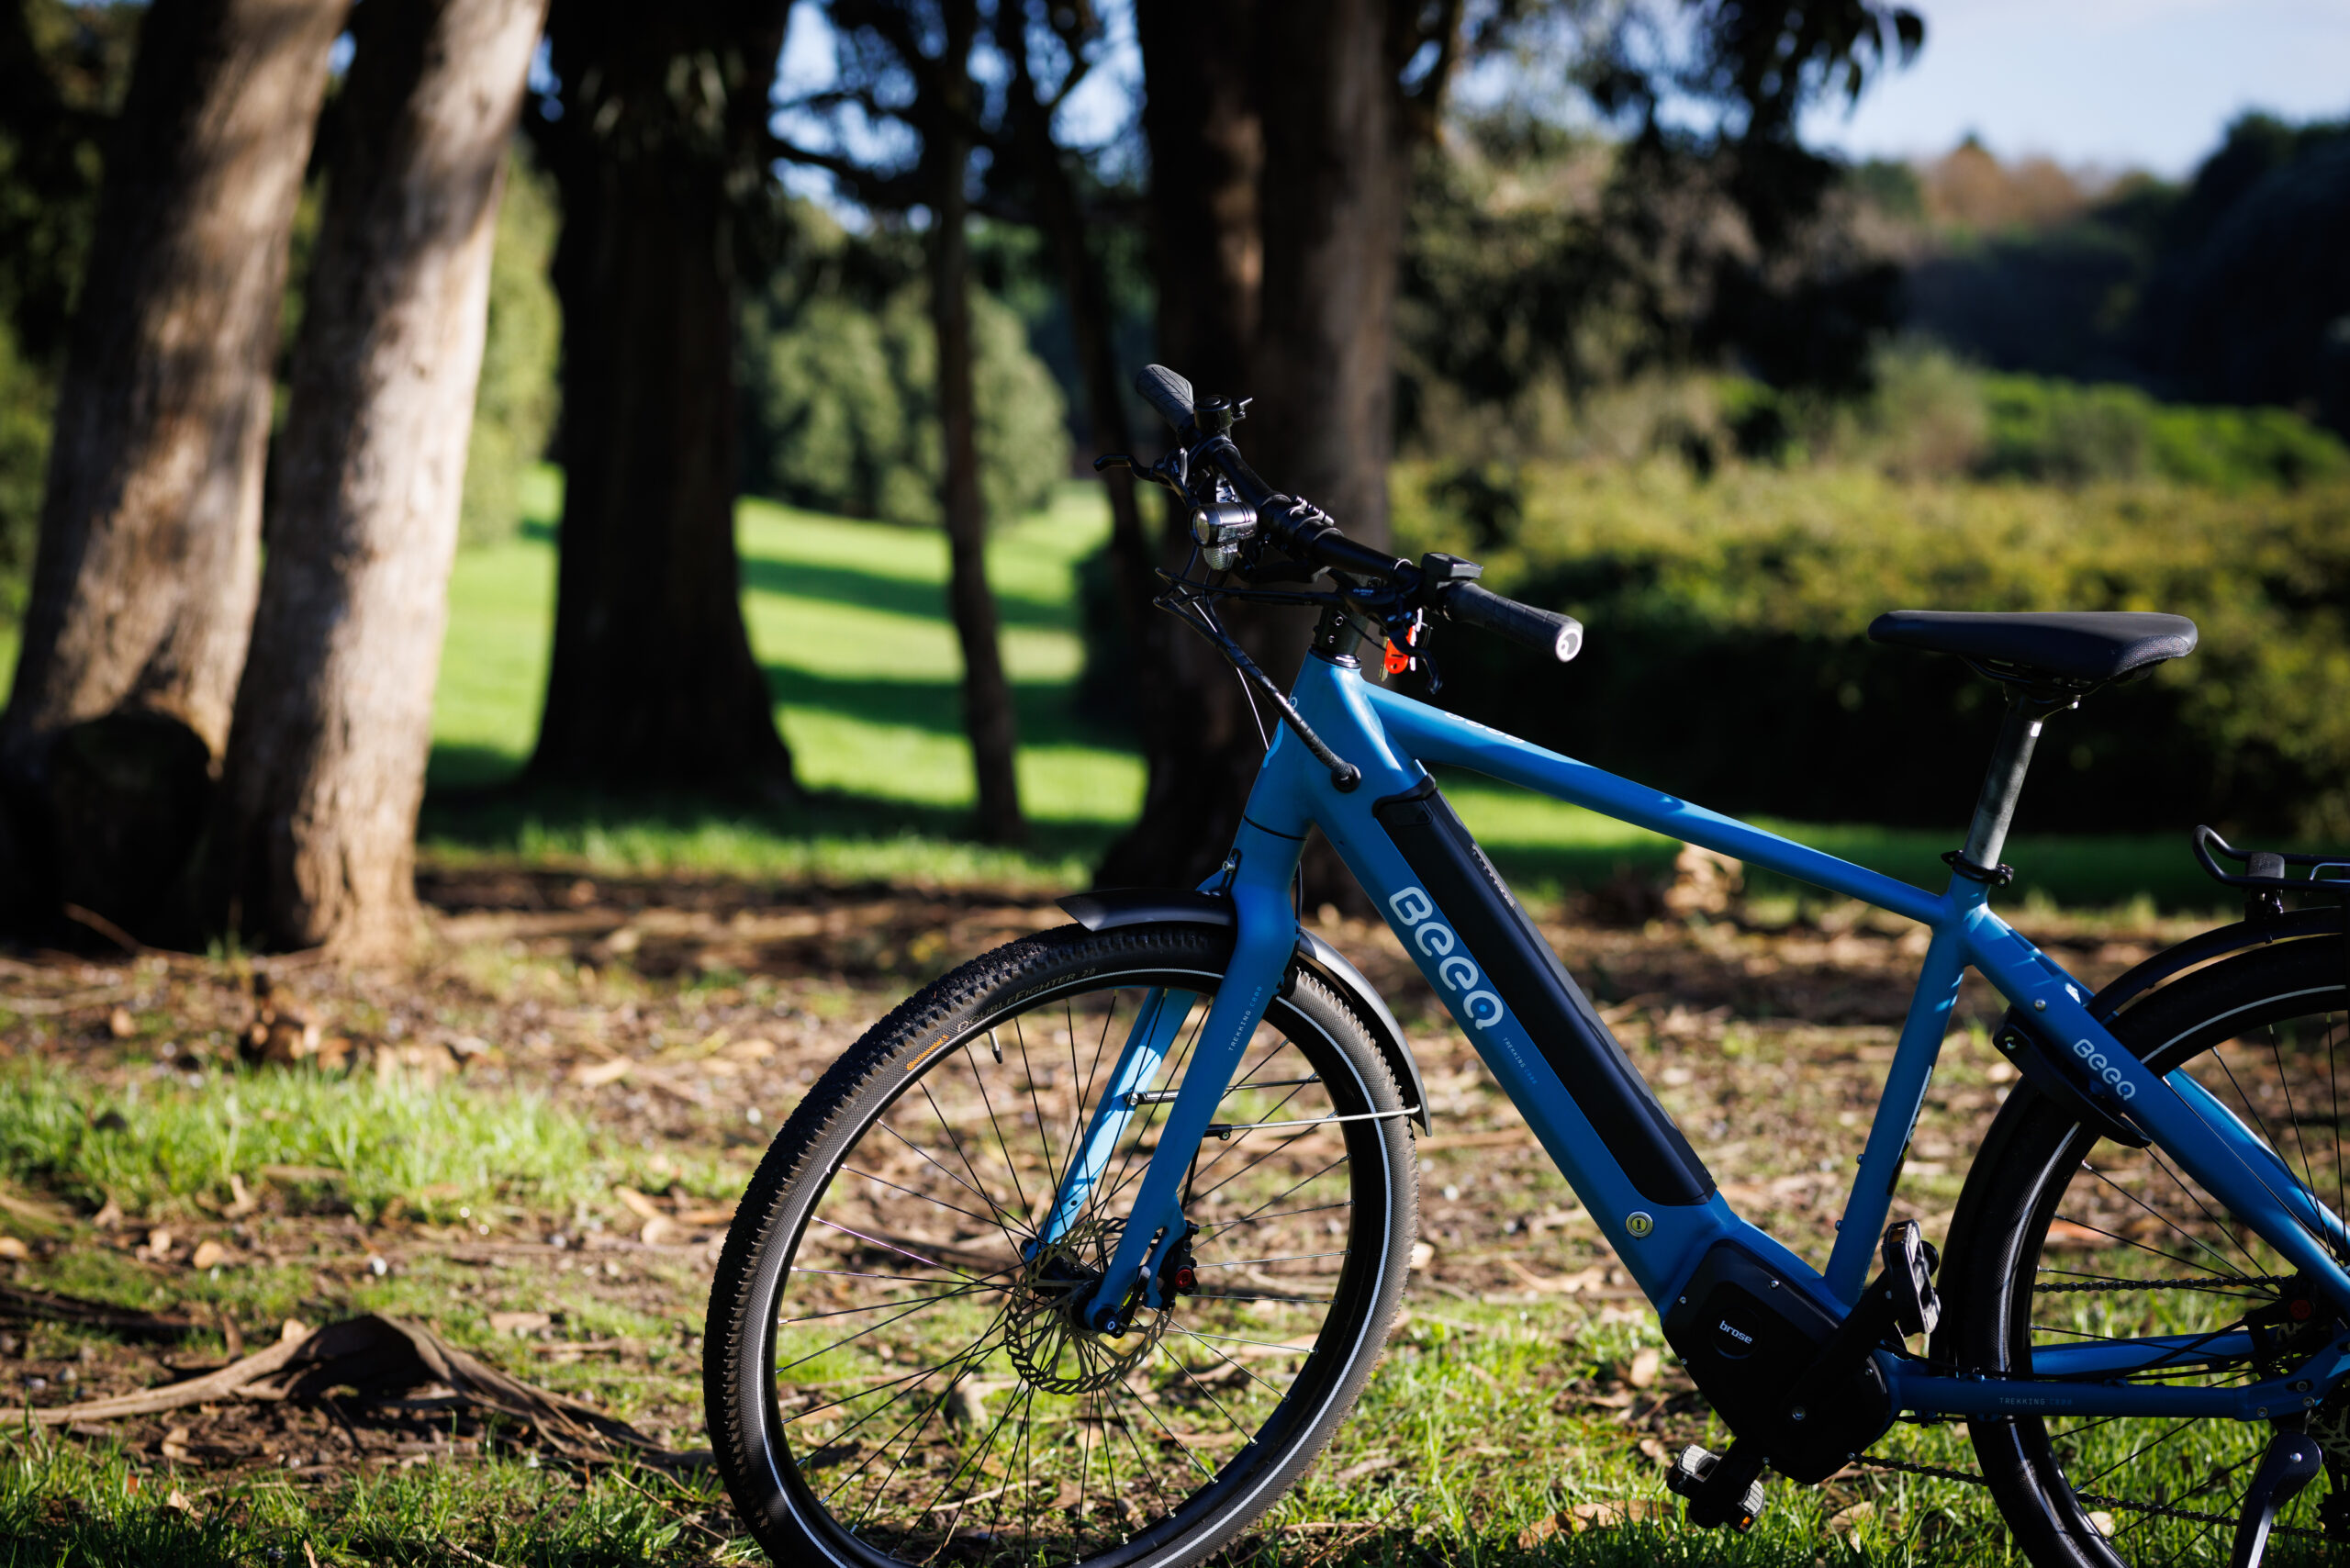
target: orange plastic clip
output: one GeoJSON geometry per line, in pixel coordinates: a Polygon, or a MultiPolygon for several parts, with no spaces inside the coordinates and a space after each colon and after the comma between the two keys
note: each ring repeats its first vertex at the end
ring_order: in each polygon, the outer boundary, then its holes
{"type": "Polygon", "coordinates": [[[1390,639],[1385,644],[1384,666],[1385,672],[1390,675],[1399,675],[1411,669],[1414,661],[1409,654],[1396,646],[1390,639]]]}

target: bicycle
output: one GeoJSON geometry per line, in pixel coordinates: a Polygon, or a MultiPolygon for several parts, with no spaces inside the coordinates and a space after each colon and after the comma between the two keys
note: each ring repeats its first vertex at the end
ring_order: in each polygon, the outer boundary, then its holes
{"type": "Polygon", "coordinates": [[[2338,861],[2238,850],[2199,828],[2194,848],[2208,872],[2248,895],[2247,918],[2170,948],[2092,995],[1989,908],[2018,793],[2043,724],[2095,690],[2192,651],[2194,624],[2172,615],[1892,612],[1870,629],[1880,642],[1959,656],[2008,689],[2008,711],[1968,834],[1938,895],[1441,711],[1361,678],[1359,642],[1397,665],[1425,655],[1431,625],[1472,626],[1570,660],[1583,629],[1482,588],[1474,564],[1438,554],[1410,563],[1365,545],[1252,473],[1231,436],[1242,409],[1154,365],[1136,383],[1178,434],[1146,476],[1185,498],[1196,551],[1159,602],[1214,643],[1280,718],[1228,858],[1201,889],[1093,892],[1060,901],[1076,924],[1016,941],[959,968],[893,1010],[818,1081],[776,1138],[740,1206],[713,1283],[704,1372],[711,1435],[735,1506],[778,1562],[1190,1564],[1235,1541],[1307,1468],[1370,1379],[1405,1287],[1417,1210],[1412,1137],[1428,1113],[1404,1030],[1359,970],[1297,921],[1292,890],[1307,829],[1317,824],[1372,900],[1651,1304],[1680,1361],[1735,1438],[1724,1453],[1686,1449],[1664,1476],[1695,1524],[1745,1529],[1763,1509],[1762,1471],[1816,1484],[1866,1453],[1897,1419],[1967,1422],[1981,1473],[2023,1552],[2036,1564],[2111,1564],[2350,1538],[2350,1248],[2336,1066],[2350,956],[2338,861]],[[1563,800],[1908,917],[1931,936],[1824,1271],[1740,1216],[1438,790],[1429,767],[1459,767],[1563,800]],[[2010,1002],[1994,1039],[2020,1074],[1978,1152],[1938,1256],[1914,1222],[1886,1222],[1965,966],[2010,1002]],[[1312,650],[1285,693],[1225,634],[1214,606],[1227,597],[1316,606],[1312,650]]]}

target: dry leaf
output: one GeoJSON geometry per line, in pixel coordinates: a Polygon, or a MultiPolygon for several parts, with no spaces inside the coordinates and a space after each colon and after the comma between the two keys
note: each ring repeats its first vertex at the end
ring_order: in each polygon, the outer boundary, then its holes
{"type": "Polygon", "coordinates": [[[1516,1541],[1521,1550],[1531,1551],[1559,1533],[1561,1527],[1557,1516],[1547,1516],[1537,1520],[1520,1531],[1516,1541]]]}
{"type": "Polygon", "coordinates": [[[128,1039],[136,1034],[138,1026],[135,1018],[126,1008],[118,1006],[112,1010],[108,1018],[108,1028],[111,1035],[117,1039],[128,1039]]]}
{"type": "Polygon", "coordinates": [[[29,1249],[24,1242],[13,1237],[0,1236],[0,1260],[25,1261],[30,1255],[29,1249]]]}
{"type": "Polygon", "coordinates": [[[1657,1380],[1661,1361],[1660,1352],[1654,1347],[1646,1347],[1635,1351],[1625,1379],[1635,1389],[1645,1389],[1654,1384],[1657,1380]]]}
{"type": "Polygon", "coordinates": [[[241,1217],[253,1212],[258,1208],[258,1202],[252,1198],[241,1175],[232,1172],[229,1177],[232,1200],[226,1211],[231,1217],[241,1217]]]}
{"type": "Polygon", "coordinates": [[[124,1213],[113,1197],[108,1196],[99,1211],[93,1216],[92,1223],[95,1227],[101,1230],[110,1229],[121,1224],[125,1216],[124,1213]]]}
{"type": "Polygon", "coordinates": [[[1653,1437],[1640,1439],[1638,1447],[1639,1451],[1645,1457],[1661,1463],[1669,1462],[1670,1457],[1664,1446],[1653,1437]]]}
{"type": "Polygon", "coordinates": [[[624,1205],[643,1218],[649,1220],[667,1217],[656,1200],[640,1191],[627,1185],[616,1185],[612,1190],[613,1193],[624,1205]]]}
{"type": "Polygon", "coordinates": [[[297,1341],[308,1338],[312,1329],[300,1319],[289,1317],[281,1326],[281,1343],[297,1341]]]}
{"type": "Polygon", "coordinates": [[[1827,1529],[1832,1534],[1850,1534],[1875,1516],[1874,1502],[1863,1498],[1837,1511],[1827,1521],[1827,1529]]]}
{"type": "Polygon", "coordinates": [[[688,1239],[691,1232],[666,1216],[657,1213],[646,1220],[641,1233],[641,1238],[646,1245],[666,1245],[688,1239]]]}
{"type": "Polygon", "coordinates": [[[195,1518],[198,1511],[195,1503],[185,1492],[174,1487],[167,1495],[164,1501],[165,1506],[195,1518]]]}
{"type": "Polygon", "coordinates": [[[1410,1257],[1410,1269],[1415,1271],[1423,1271],[1432,1266],[1435,1256],[1435,1248],[1431,1243],[1422,1240],[1415,1243],[1410,1257]]]}
{"type": "Polygon", "coordinates": [[[1573,1505],[1566,1513],[1567,1526],[1578,1534],[1588,1529],[1607,1529],[1628,1524],[1662,1519],[1667,1517],[1666,1506],[1659,1499],[1602,1500],[1573,1505]]]}
{"type": "Polygon", "coordinates": [[[2115,1532],[2116,1521],[2109,1512],[2099,1510],[2091,1512],[2087,1516],[2089,1523],[2101,1536],[2110,1539],[2115,1532]]]}
{"type": "Polygon", "coordinates": [[[218,1265],[233,1260],[233,1255],[229,1249],[215,1239],[207,1238],[197,1245],[191,1259],[191,1267],[199,1271],[208,1270],[218,1265]]]}
{"type": "Polygon", "coordinates": [[[160,1260],[167,1256],[171,1250],[173,1243],[173,1234],[168,1227],[154,1227],[149,1232],[145,1245],[145,1251],[152,1258],[160,1260]]]}
{"type": "Polygon", "coordinates": [[[599,1062],[582,1065],[575,1069],[571,1076],[575,1083],[587,1087],[599,1087],[618,1081],[632,1071],[636,1064],[632,1058],[621,1057],[599,1062]]]}
{"type": "Polygon", "coordinates": [[[494,1332],[520,1335],[530,1333],[551,1327],[552,1317],[548,1313],[532,1311],[491,1312],[488,1321],[494,1332]]]}

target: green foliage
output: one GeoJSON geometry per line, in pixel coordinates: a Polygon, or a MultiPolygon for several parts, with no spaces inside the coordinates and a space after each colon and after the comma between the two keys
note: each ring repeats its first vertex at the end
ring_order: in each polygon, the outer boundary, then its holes
{"type": "MultiPolygon", "coordinates": [[[[1528,467],[1523,476],[1525,517],[1510,544],[1485,556],[1494,588],[1579,615],[1591,630],[1583,657],[1546,671],[1482,638],[1449,638],[1444,701],[1603,765],[1729,810],[1774,812],[1804,820],[1957,825],[1964,820],[1995,725],[1997,693],[1953,661],[1874,647],[1863,639],[1871,618],[1890,608],[2165,610],[2196,618],[2202,645],[2137,687],[2104,693],[2053,723],[2019,820],[2029,830],[2077,832],[2181,827],[2198,819],[2323,838],[2350,835],[2350,479],[2226,493],[2154,481],[2089,483],[2070,490],[2003,482],[1915,483],[1854,465],[1787,471],[1740,465],[1701,482],[1677,463],[1528,467]]],[[[1405,468],[1396,485],[1399,543],[1473,553],[1472,522],[1435,498],[1430,470],[1405,468]]]]}
{"type": "Polygon", "coordinates": [[[45,479],[54,387],[19,352],[8,322],[0,319],[0,622],[14,622],[21,612],[35,544],[45,479]]]}
{"type": "Polygon", "coordinates": [[[556,378],[561,343],[561,312],[547,274],[561,218],[554,185],[518,138],[510,155],[492,257],[486,342],[464,485],[461,535],[471,545],[510,537],[522,518],[524,477],[544,454],[560,399],[556,378]]]}
{"type": "MultiPolygon", "coordinates": [[[[855,253],[877,243],[847,237],[813,214],[803,216],[804,264],[779,269],[765,295],[745,309],[744,330],[747,486],[794,505],[901,523],[933,524],[939,520],[940,442],[935,409],[935,344],[923,281],[890,281],[888,261],[855,253]]],[[[1064,399],[1050,372],[1031,350],[1021,317],[995,297],[972,290],[975,386],[982,494],[995,524],[1046,505],[1070,463],[1064,399]]]]}

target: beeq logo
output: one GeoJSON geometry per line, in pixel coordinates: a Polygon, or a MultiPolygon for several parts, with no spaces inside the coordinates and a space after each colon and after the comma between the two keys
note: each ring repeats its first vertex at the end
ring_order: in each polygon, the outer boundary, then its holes
{"type": "Polygon", "coordinates": [[[1437,960],[1435,973],[1440,984],[1459,995],[1458,1010],[1472,1027],[1487,1029],[1505,1015],[1505,1009],[1496,992],[1481,987],[1481,972],[1465,954],[1457,950],[1460,946],[1454,931],[1436,919],[1436,909],[1425,891],[1415,885],[1393,894],[1389,901],[1391,909],[1406,932],[1408,940],[1425,958],[1437,960]]]}

